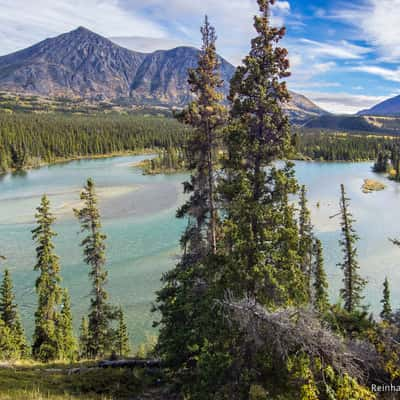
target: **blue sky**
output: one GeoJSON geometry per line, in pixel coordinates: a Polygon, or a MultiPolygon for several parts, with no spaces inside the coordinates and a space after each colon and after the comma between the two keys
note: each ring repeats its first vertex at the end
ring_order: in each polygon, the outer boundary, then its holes
{"type": "MultiPolygon", "coordinates": [[[[351,113],[371,106],[387,98],[400,94],[400,0],[355,0],[351,2],[339,0],[279,0],[273,8],[273,22],[277,25],[285,24],[288,32],[283,44],[289,49],[292,73],[289,83],[291,89],[306,95],[330,112],[351,113]]],[[[34,0],[0,0],[0,54],[5,54],[29,46],[42,39],[68,31],[82,25],[135,50],[150,51],[160,48],[166,49],[179,45],[199,45],[199,26],[204,14],[208,14],[218,33],[218,49],[220,54],[236,65],[249,49],[249,41],[253,34],[252,17],[257,10],[256,0],[34,0]]]]}

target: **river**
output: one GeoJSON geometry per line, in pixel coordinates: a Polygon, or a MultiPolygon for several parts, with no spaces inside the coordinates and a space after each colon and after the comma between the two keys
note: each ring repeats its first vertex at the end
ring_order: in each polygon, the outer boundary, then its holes
{"type": "MultiPolygon", "coordinates": [[[[90,287],[87,274],[88,269],[82,261],[82,250],[80,246],[79,225],[72,213],[72,208],[79,206],[79,192],[88,177],[92,177],[98,188],[104,231],[107,235],[107,267],[109,271],[108,289],[113,303],[122,305],[125,310],[134,346],[146,340],[148,336],[156,334],[151,324],[155,316],[150,311],[163,273],[173,266],[179,253],[178,241],[185,223],[175,218],[175,210],[183,200],[181,182],[185,181],[185,174],[148,176],[143,176],[140,169],[132,165],[149,156],[129,156],[101,159],[83,160],[43,167],[25,172],[0,176],[0,253],[8,257],[5,263],[12,272],[17,298],[28,335],[32,334],[35,303],[34,283],[37,273],[33,271],[35,248],[30,232],[34,225],[34,214],[43,192],[49,196],[57,221],[54,228],[58,234],[55,243],[62,267],[63,286],[68,288],[71,295],[75,326],[79,326],[79,321],[88,308],[90,287]]],[[[323,243],[332,300],[336,300],[341,286],[342,272],[336,265],[341,256],[338,244],[339,234],[339,217],[329,218],[339,211],[340,183],[344,184],[351,200],[351,209],[356,220],[355,227],[359,235],[359,259],[362,275],[369,281],[366,291],[366,301],[374,312],[379,312],[383,279],[387,275],[392,283],[393,306],[398,307],[400,302],[400,249],[390,243],[389,238],[400,237],[400,184],[389,181],[371,171],[371,163],[340,163],[296,162],[296,171],[299,181],[308,187],[308,197],[316,233],[323,243]],[[388,186],[384,191],[365,194],[360,190],[365,178],[379,179],[388,186]]]]}

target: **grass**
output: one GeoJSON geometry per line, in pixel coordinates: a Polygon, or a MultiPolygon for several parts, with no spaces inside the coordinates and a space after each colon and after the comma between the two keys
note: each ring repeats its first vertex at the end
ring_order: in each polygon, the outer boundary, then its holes
{"type": "Polygon", "coordinates": [[[152,375],[146,374],[143,369],[89,369],[90,363],[46,365],[30,362],[16,364],[6,368],[0,368],[0,400],[43,400],[47,399],[62,400],[97,400],[134,399],[148,390],[157,388],[161,375],[157,373],[152,375]],[[69,369],[81,367],[80,373],[71,373],[69,369]]]}

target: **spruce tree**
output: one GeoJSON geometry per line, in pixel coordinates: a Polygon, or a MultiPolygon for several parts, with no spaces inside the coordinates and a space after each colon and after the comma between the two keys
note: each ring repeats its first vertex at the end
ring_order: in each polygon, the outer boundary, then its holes
{"type": "Polygon", "coordinates": [[[26,337],[25,331],[23,327],[22,322],[19,316],[19,314],[17,314],[17,316],[15,324],[12,335],[13,335],[13,340],[15,344],[15,348],[17,349],[19,358],[29,358],[31,354],[29,346],[26,337]]]}
{"type": "Polygon", "coordinates": [[[5,324],[9,327],[14,326],[16,320],[17,314],[17,306],[15,303],[15,296],[13,292],[13,286],[10,273],[7,267],[4,271],[2,283],[0,287],[0,316],[5,324]]]}
{"type": "Polygon", "coordinates": [[[192,126],[194,130],[189,139],[188,151],[192,172],[190,180],[184,184],[184,191],[191,194],[189,200],[178,211],[176,216],[188,218],[188,226],[181,238],[183,254],[179,262],[174,269],[163,276],[163,288],[158,292],[157,309],[162,315],[158,348],[172,368],[182,367],[195,358],[205,337],[205,332],[213,325],[208,317],[212,310],[210,299],[212,272],[211,261],[218,257],[217,235],[218,225],[215,167],[219,129],[225,120],[225,109],[221,104],[222,97],[218,90],[223,86],[219,74],[219,61],[216,51],[216,34],[207,17],[201,29],[202,39],[202,48],[200,52],[197,68],[189,71],[189,84],[195,99],[179,116],[180,120],[192,126]]]}
{"type": "Polygon", "coordinates": [[[0,318],[0,360],[10,359],[15,357],[16,356],[15,351],[15,344],[13,340],[12,335],[9,328],[5,325],[4,321],[0,318]]]}
{"type": "Polygon", "coordinates": [[[384,281],[383,288],[383,297],[381,301],[382,305],[382,310],[380,314],[382,320],[386,321],[390,321],[392,317],[392,312],[390,296],[390,290],[389,283],[387,278],[386,276],[384,281]]]}
{"type": "Polygon", "coordinates": [[[339,242],[343,252],[344,257],[343,262],[338,264],[342,269],[344,273],[343,282],[344,286],[341,290],[341,295],[344,301],[344,307],[347,312],[351,313],[355,311],[361,306],[361,302],[363,298],[362,292],[367,282],[358,274],[359,266],[357,258],[357,251],[356,244],[359,238],[356,233],[353,226],[355,221],[349,209],[350,201],[346,196],[344,185],[342,183],[341,188],[340,208],[341,214],[341,224],[342,238],[339,242]]]}
{"type": "Polygon", "coordinates": [[[84,250],[84,261],[90,267],[89,276],[92,282],[92,297],[90,301],[90,309],[88,318],[89,330],[90,333],[88,346],[90,356],[93,358],[101,357],[111,350],[113,333],[111,323],[114,318],[114,310],[108,302],[108,294],[106,290],[107,278],[108,273],[105,268],[106,261],[105,252],[105,245],[106,235],[101,232],[101,219],[98,207],[98,202],[94,183],[92,179],[88,179],[80,197],[84,202],[83,208],[74,212],[81,224],[81,232],[86,232],[87,236],[82,240],[81,245],[84,250]]]}
{"type": "Polygon", "coordinates": [[[218,130],[224,123],[227,111],[221,102],[223,97],[220,91],[223,84],[219,72],[220,62],[216,50],[216,36],[214,27],[210,25],[207,15],[201,29],[202,39],[202,47],[199,57],[197,68],[189,70],[189,77],[188,82],[195,99],[183,112],[178,115],[179,120],[193,127],[194,129],[187,146],[190,163],[189,169],[193,171],[190,181],[184,184],[185,192],[191,194],[190,198],[178,212],[178,217],[189,217],[189,224],[186,236],[185,245],[194,257],[200,258],[209,253],[215,254],[217,249],[217,213],[215,179],[215,162],[218,130]]]}
{"type": "Polygon", "coordinates": [[[28,355],[28,349],[25,334],[18,311],[18,307],[15,301],[15,297],[11,275],[8,269],[5,269],[2,283],[0,289],[0,317],[10,332],[12,338],[15,355],[22,358],[28,355]]]}
{"type": "Polygon", "coordinates": [[[44,361],[54,360],[60,358],[60,354],[58,344],[59,335],[57,329],[57,321],[59,321],[62,296],[62,290],[60,286],[60,269],[58,256],[54,252],[53,238],[57,235],[52,229],[55,219],[50,210],[50,203],[47,197],[43,195],[40,206],[37,208],[36,219],[37,227],[32,230],[32,236],[37,245],[36,250],[36,263],[34,270],[39,272],[39,276],[36,281],[36,290],[38,297],[38,305],[35,314],[35,326],[32,349],[32,353],[35,358],[44,361]]]}
{"type": "Polygon", "coordinates": [[[70,298],[68,291],[69,290],[63,289],[62,301],[61,310],[58,323],[59,340],[58,343],[60,350],[61,358],[69,360],[74,360],[77,355],[78,348],[76,339],[74,335],[70,298]]]}
{"type": "MultiPolygon", "coordinates": [[[[305,303],[307,296],[306,278],[299,267],[298,250],[295,251],[295,255],[282,252],[281,246],[280,221],[284,220],[280,208],[281,196],[279,191],[274,192],[274,187],[279,185],[270,169],[266,169],[273,161],[287,156],[291,151],[291,141],[289,121],[281,106],[289,101],[290,96],[285,83],[282,79],[290,75],[286,49],[279,47],[279,42],[285,34],[285,29],[270,27],[270,7],[273,1],[258,0],[260,15],[255,17],[254,26],[258,35],[252,40],[250,53],[238,68],[231,82],[229,99],[231,103],[231,120],[225,140],[227,155],[223,164],[224,178],[221,190],[226,212],[225,237],[226,245],[230,252],[226,279],[233,283],[232,291],[239,296],[246,295],[254,298],[263,304],[305,303]]],[[[288,241],[298,242],[298,231],[287,229],[287,235],[294,235],[288,241]]],[[[296,185],[287,185],[291,190],[291,194],[295,191],[296,185]]],[[[289,163],[287,169],[293,168],[289,163]]]]}
{"type": "Polygon", "coordinates": [[[87,359],[90,357],[89,350],[89,346],[90,338],[88,321],[86,317],[82,317],[79,333],[79,355],[81,359],[87,359]]]}
{"type": "Polygon", "coordinates": [[[117,314],[117,319],[118,325],[116,330],[115,339],[114,345],[116,353],[121,357],[129,355],[130,350],[129,335],[122,308],[120,307],[117,314]]]}
{"type": "Polygon", "coordinates": [[[303,185],[301,188],[299,205],[300,209],[299,218],[299,252],[301,259],[301,267],[303,272],[307,278],[307,285],[309,289],[309,298],[311,295],[310,291],[311,289],[312,263],[313,247],[313,243],[314,239],[313,234],[313,227],[311,221],[311,215],[307,205],[306,191],[306,187],[303,185]]]}
{"type": "Polygon", "coordinates": [[[313,273],[314,277],[313,286],[313,302],[314,308],[320,312],[326,312],[329,308],[329,298],[327,290],[328,288],[328,283],[327,278],[324,267],[323,253],[322,244],[320,240],[316,238],[314,245],[314,260],[313,273]]]}

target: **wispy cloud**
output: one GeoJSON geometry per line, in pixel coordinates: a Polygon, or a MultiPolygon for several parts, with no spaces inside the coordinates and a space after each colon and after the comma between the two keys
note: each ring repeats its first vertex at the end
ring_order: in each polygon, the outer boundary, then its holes
{"type": "MultiPolygon", "coordinates": [[[[54,36],[82,25],[107,37],[131,37],[149,39],[158,39],[161,46],[170,41],[174,43],[192,43],[198,46],[200,42],[199,27],[206,13],[217,30],[219,51],[234,63],[239,63],[249,48],[251,38],[254,34],[253,17],[257,12],[257,3],[253,0],[206,0],[198,1],[176,0],[145,0],[78,0],[37,0],[30,2],[23,0],[0,0],[0,55],[25,47],[50,36],[54,36]]],[[[291,16],[291,6],[289,1],[281,0],[276,2],[273,8],[272,21],[274,25],[283,25],[288,18],[298,19],[298,16],[291,16]]],[[[146,51],[152,47],[151,40],[136,41],[135,47],[142,43],[143,47],[136,50],[146,51]]]]}
{"type": "Polygon", "coordinates": [[[339,114],[353,114],[363,109],[371,108],[373,106],[387,99],[389,96],[372,96],[343,93],[332,93],[316,92],[312,91],[308,92],[304,92],[304,94],[321,107],[328,111],[339,114]]]}
{"type": "Polygon", "coordinates": [[[77,0],[73,1],[65,0],[36,0],[31,2],[24,0],[0,0],[0,54],[4,54],[33,44],[38,41],[73,29],[82,25],[105,36],[126,35],[137,35],[138,31],[143,36],[163,38],[167,35],[165,29],[159,24],[142,15],[122,8],[119,2],[115,0],[77,0]]]}
{"type": "Polygon", "coordinates": [[[371,48],[357,45],[345,40],[333,41],[327,42],[312,40],[304,38],[295,39],[291,39],[287,41],[293,78],[291,79],[297,83],[313,80],[316,76],[322,75],[334,70],[339,72],[344,70],[343,65],[344,62],[351,62],[364,60],[365,56],[371,52],[371,48]]]}
{"type": "Polygon", "coordinates": [[[336,9],[333,16],[353,26],[360,34],[359,36],[367,41],[377,48],[383,59],[392,60],[400,59],[400,48],[399,44],[400,30],[400,0],[363,0],[362,4],[354,5],[345,2],[342,7],[336,9]]]}
{"type": "Polygon", "coordinates": [[[330,57],[340,59],[346,59],[350,60],[363,58],[361,57],[366,54],[372,51],[370,48],[364,47],[349,43],[348,41],[342,40],[338,42],[327,43],[325,42],[320,42],[303,38],[299,40],[299,44],[304,48],[305,48],[309,55],[330,57]]]}
{"type": "Polygon", "coordinates": [[[147,53],[153,52],[157,50],[167,50],[175,47],[182,46],[195,46],[195,43],[191,42],[186,42],[182,40],[177,40],[165,38],[154,38],[133,36],[129,37],[121,36],[114,37],[109,37],[113,42],[123,47],[136,51],[147,53]]]}
{"type": "Polygon", "coordinates": [[[400,82],[400,68],[394,69],[385,68],[380,66],[373,66],[363,65],[361,66],[357,66],[350,68],[354,71],[357,71],[366,73],[378,76],[386,80],[396,82],[400,82]]]}
{"type": "MultiPolygon", "coordinates": [[[[146,4],[151,16],[156,20],[162,20],[170,25],[172,35],[174,32],[185,41],[194,41],[199,45],[200,40],[199,27],[205,14],[209,15],[211,22],[216,28],[218,37],[217,46],[222,55],[235,64],[239,64],[247,52],[250,46],[250,41],[254,34],[253,21],[254,15],[258,13],[257,3],[253,0],[204,0],[200,1],[176,0],[147,0],[146,4]]],[[[277,26],[283,25],[291,19],[298,19],[298,16],[291,16],[291,6],[288,0],[276,1],[272,9],[272,23],[277,26]]],[[[142,6],[143,0],[128,0],[129,6],[133,8],[142,6]]]]}

